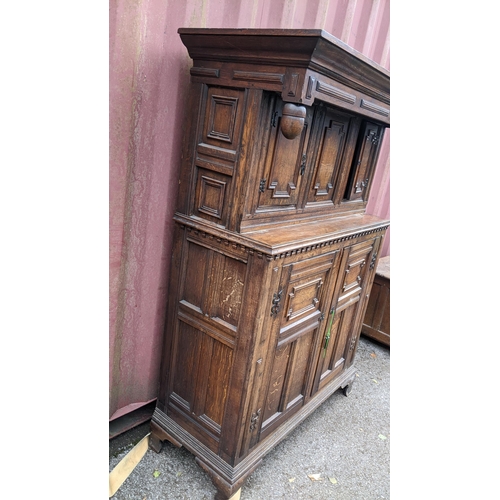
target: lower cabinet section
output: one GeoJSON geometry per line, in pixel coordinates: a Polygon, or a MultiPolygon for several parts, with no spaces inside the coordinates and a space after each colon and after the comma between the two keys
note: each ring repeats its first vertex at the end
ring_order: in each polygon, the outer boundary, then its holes
{"type": "Polygon", "coordinates": [[[152,447],[159,450],[164,439],[190,450],[211,477],[218,490],[217,498],[227,499],[238,490],[266,453],[270,450],[339,387],[349,392],[355,376],[353,361],[381,242],[387,226],[382,224],[350,234],[335,235],[314,243],[298,241],[290,251],[278,254],[270,244],[267,254],[261,242],[250,238],[229,241],[203,227],[177,224],[162,371],[161,392],[152,422],[152,447]]]}

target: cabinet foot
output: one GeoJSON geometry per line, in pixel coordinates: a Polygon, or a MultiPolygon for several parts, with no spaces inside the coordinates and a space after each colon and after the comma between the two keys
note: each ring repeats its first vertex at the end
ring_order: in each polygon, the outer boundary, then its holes
{"type": "Polygon", "coordinates": [[[351,392],[352,388],[355,379],[354,377],[349,380],[348,381],[345,386],[342,386],[342,388],[344,396],[348,397],[351,392]]]}
{"type": "Polygon", "coordinates": [[[149,445],[150,449],[151,449],[157,453],[160,453],[163,445],[163,443],[160,439],[156,434],[151,433],[149,441],[149,445]]]}
{"type": "Polygon", "coordinates": [[[247,478],[260,464],[262,460],[260,459],[255,463],[241,476],[234,482],[229,482],[213,469],[196,457],[195,460],[201,468],[207,472],[217,490],[213,500],[240,500],[241,489],[247,478]]]}
{"type": "Polygon", "coordinates": [[[174,438],[163,429],[156,424],[153,420],[150,425],[151,433],[149,441],[149,447],[157,453],[160,453],[163,445],[163,441],[167,440],[175,446],[179,448],[182,447],[182,444],[174,438]]]}
{"type": "Polygon", "coordinates": [[[239,488],[232,496],[228,497],[225,493],[221,491],[217,491],[216,496],[215,494],[214,500],[240,500],[241,494],[241,488],[239,488]]]}

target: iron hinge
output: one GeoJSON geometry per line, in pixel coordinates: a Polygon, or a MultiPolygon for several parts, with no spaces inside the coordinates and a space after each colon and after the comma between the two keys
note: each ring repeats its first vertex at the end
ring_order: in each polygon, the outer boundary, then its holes
{"type": "Polygon", "coordinates": [[[257,412],[253,413],[251,417],[250,426],[250,432],[252,432],[255,428],[256,427],[260,417],[261,411],[261,409],[258,409],[257,412]]]}
{"type": "Polygon", "coordinates": [[[305,170],[306,166],[306,161],[307,159],[306,154],[303,154],[300,168],[300,174],[301,176],[304,175],[305,170]]]}
{"type": "Polygon", "coordinates": [[[283,291],[281,288],[278,292],[274,293],[272,301],[271,313],[271,317],[276,317],[277,314],[280,310],[280,303],[283,291]]]}

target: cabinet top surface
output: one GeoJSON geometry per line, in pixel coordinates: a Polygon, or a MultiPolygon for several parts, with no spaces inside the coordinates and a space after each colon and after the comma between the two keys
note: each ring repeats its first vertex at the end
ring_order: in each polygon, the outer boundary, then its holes
{"type": "Polygon", "coordinates": [[[334,238],[347,237],[348,235],[370,230],[389,225],[389,221],[384,220],[374,216],[364,214],[341,218],[333,218],[329,220],[284,226],[275,229],[261,230],[248,234],[249,237],[272,249],[272,253],[279,253],[300,246],[304,246],[309,244],[316,245],[334,238]]]}
{"type": "Polygon", "coordinates": [[[303,248],[309,248],[328,244],[335,240],[343,240],[389,227],[389,221],[375,216],[366,214],[305,223],[281,226],[277,228],[262,229],[247,233],[243,235],[235,233],[230,234],[226,231],[216,228],[199,219],[195,220],[182,214],[178,213],[173,218],[179,223],[192,228],[203,233],[206,231],[213,236],[251,247],[267,255],[277,255],[303,248]]]}
{"type": "Polygon", "coordinates": [[[376,273],[381,276],[385,278],[390,279],[390,256],[388,256],[380,258],[377,268],[376,273]]]}

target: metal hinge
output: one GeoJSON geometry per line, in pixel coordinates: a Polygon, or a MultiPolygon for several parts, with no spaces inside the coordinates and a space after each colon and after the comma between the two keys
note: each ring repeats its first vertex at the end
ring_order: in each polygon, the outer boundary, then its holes
{"type": "Polygon", "coordinates": [[[307,160],[306,154],[303,154],[300,168],[300,174],[301,176],[304,175],[305,170],[306,166],[306,158],[307,160]]]}
{"type": "Polygon", "coordinates": [[[271,317],[275,317],[280,310],[280,303],[283,291],[283,289],[281,289],[276,293],[274,293],[272,301],[271,313],[271,317]]]}
{"type": "Polygon", "coordinates": [[[265,190],[266,179],[261,179],[259,186],[259,192],[264,192],[265,190]]]}
{"type": "Polygon", "coordinates": [[[357,341],[356,337],[353,337],[350,343],[349,350],[350,351],[352,351],[354,348],[356,344],[356,339],[357,341]]]}
{"type": "Polygon", "coordinates": [[[374,268],[376,259],[377,257],[377,252],[374,252],[371,260],[370,267],[369,267],[371,271],[374,268]]]}
{"type": "Polygon", "coordinates": [[[261,409],[258,409],[256,413],[253,413],[251,417],[250,428],[250,432],[254,430],[257,425],[261,413],[261,409]]]}
{"type": "Polygon", "coordinates": [[[277,122],[278,111],[275,111],[272,116],[271,119],[271,126],[276,128],[277,122]]]}

